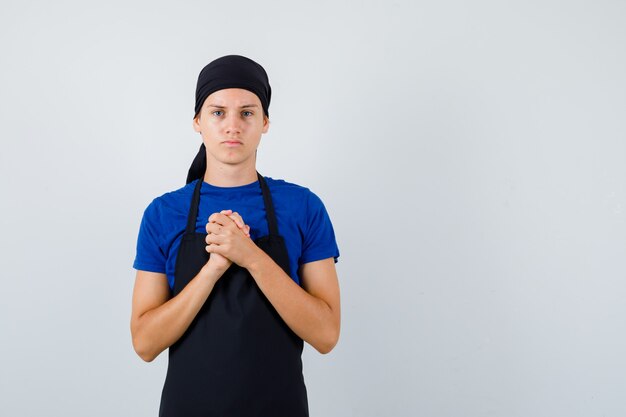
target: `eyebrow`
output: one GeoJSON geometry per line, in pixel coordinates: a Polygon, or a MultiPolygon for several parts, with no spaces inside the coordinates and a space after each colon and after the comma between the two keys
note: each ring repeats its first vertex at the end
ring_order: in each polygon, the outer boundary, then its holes
{"type": "MultiPolygon", "coordinates": [[[[254,104],[244,104],[246,105],[242,105],[241,108],[251,108],[258,107],[258,105],[254,104]]],[[[209,107],[213,107],[221,109],[227,108],[224,106],[222,106],[214,104],[208,104],[209,107]]]]}

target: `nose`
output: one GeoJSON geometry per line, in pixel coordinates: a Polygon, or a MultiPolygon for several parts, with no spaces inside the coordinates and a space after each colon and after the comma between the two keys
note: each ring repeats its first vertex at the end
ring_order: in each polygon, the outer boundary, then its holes
{"type": "Polygon", "coordinates": [[[240,134],[242,129],[241,121],[237,113],[231,112],[227,117],[225,122],[225,134],[240,134]]]}

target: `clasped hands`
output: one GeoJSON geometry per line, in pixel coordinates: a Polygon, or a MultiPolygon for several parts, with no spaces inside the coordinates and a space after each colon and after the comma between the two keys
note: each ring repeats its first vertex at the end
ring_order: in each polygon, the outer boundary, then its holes
{"type": "Polygon", "coordinates": [[[250,238],[250,227],[244,223],[243,219],[238,213],[231,210],[222,210],[221,212],[211,214],[206,225],[206,250],[210,255],[208,264],[213,264],[217,267],[225,270],[233,263],[245,268],[247,267],[247,261],[250,261],[258,247],[250,238]]]}

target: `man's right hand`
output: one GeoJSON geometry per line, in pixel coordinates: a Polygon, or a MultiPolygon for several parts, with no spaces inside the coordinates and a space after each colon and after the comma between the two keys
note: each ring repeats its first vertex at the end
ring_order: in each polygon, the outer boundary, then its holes
{"type": "MultiPolygon", "coordinates": [[[[207,265],[212,266],[223,273],[231,266],[232,263],[233,262],[223,256],[216,253],[211,253],[207,265]]],[[[226,215],[233,220],[238,227],[246,236],[250,237],[250,227],[244,223],[243,219],[238,213],[231,210],[223,210],[219,213],[226,215]]]]}

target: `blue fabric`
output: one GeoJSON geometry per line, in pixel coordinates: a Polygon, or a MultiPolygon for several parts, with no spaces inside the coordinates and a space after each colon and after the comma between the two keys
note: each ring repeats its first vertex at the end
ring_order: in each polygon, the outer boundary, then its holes
{"type": "MultiPolygon", "coordinates": [[[[336,263],[339,252],[330,218],[320,198],[307,188],[281,180],[264,177],[270,190],[274,204],[278,225],[279,234],[284,237],[290,261],[290,277],[300,285],[299,268],[302,264],[333,257],[336,263]]],[[[185,186],[156,198],[145,209],[139,230],[136,257],[133,264],[135,269],[166,274],[171,289],[174,285],[174,274],[177,255],[181,239],[185,229],[193,191],[198,179],[185,186]]],[[[252,239],[268,235],[268,228],[260,184],[256,180],[254,183],[233,187],[219,187],[203,182],[201,189],[199,211],[196,221],[196,231],[206,233],[205,227],[209,216],[213,213],[228,209],[238,212],[251,229],[250,234],[252,239]]]]}

